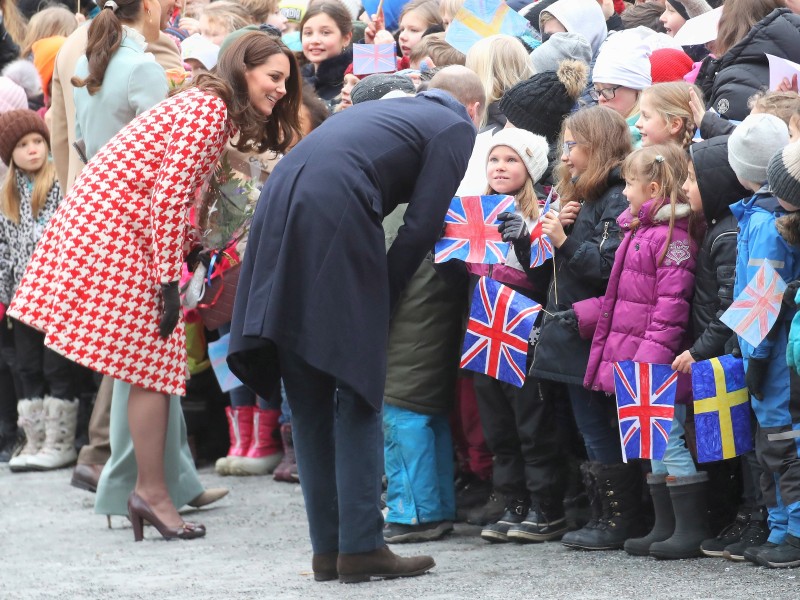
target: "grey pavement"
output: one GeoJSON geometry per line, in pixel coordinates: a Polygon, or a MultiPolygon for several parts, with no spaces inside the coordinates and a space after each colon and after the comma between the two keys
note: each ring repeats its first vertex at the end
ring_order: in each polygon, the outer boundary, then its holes
{"type": "Polygon", "coordinates": [[[434,571],[422,577],[351,585],[314,582],[310,570],[311,553],[299,486],[274,482],[270,477],[220,478],[209,469],[200,472],[207,487],[230,486],[230,495],[212,507],[187,513],[187,519],[204,522],[209,532],[204,540],[165,542],[148,526],[143,543],[134,543],[130,525],[124,517],[114,517],[109,531],[104,517],[93,513],[93,495],[68,486],[70,471],[13,474],[0,465],[0,600],[144,599],[149,600],[304,598],[435,600],[448,598],[508,599],[619,599],[658,600],[750,599],[771,600],[800,598],[800,569],[777,571],[713,558],[664,562],[646,558],[633,558],[620,551],[590,553],[571,551],[556,543],[523,546],[486,544],[478,536],[478,528],[461,525],[445,540],[426,544],[396,545],[391,548],[405,555],[431,553],[438,563],[434,571]]]}

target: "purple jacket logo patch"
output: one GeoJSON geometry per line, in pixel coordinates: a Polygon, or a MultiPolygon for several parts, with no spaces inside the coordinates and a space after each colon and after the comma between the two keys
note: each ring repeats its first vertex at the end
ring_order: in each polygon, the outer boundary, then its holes
{"type": "Polygon", "coordinates": [[[674,241],[669,246],[665,258],[668,265],[670,261],[676,265],[678,265],[690,259],[691,255],[690,256],[689,243],[686,241],[674,241]]]}

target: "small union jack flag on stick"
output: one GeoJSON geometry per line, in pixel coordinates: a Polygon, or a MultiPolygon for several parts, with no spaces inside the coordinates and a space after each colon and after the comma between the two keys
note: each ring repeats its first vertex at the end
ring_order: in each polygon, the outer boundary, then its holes
{"type": "Polygon", "coordinates": [[[486,374],[496,379],[521,387],[525,381],[528,341],[539,312],[542,307],[534,301],[487,277],[482,277],[475,288],[460,367],[486,374]]]}
{"type": "Polygon", "coordinates": [[[356,75],[363,75],[379,73],[391,73],[396,71],[396,47],[393,42],[392,44],[353,44],[353,73],[356,75]]]}
{"type": "Polygon", "coordinates": [[[542,226],[544,216],[550,209],[552,190],[541,210],[539,218],[531,233],[531,262],[530,266],[533,268],[540,266],[547,260],[553,258],[553,246],[551,241],[548,236],[543,233],[542,226]]]}
{"type": "Polygon", "coordinates": [[[753,347],[757,347],[766,337],[778,317],[786,284],[769,262],[765,261],[744,289],[719,319],[727,325],[753,347]]]}
{"type": "Polygon", "coordinates": [[[445,228],[443,236],[435,245],[435,262],[439,263],[454,259],[470,263],[493,264],[503,264],[508,253],[510,244],[502,241],[502,237],[498,230],[499,221],[496,217],[503,212],[514,212],[514,197],[505,195],[489,195],[485,196],[466,196],[453,198],[445,218],[445,228]]]}
{"type": "Polygon", "coordinates": [[[624,462],[630,459],[649,459],[662,460],[671,429],[674,412],[674,404],[677,388],[678,372],[672,370],[671,365],[662,365],[625,361],[614,363],[614,373],[619,425],[624,462]]]}

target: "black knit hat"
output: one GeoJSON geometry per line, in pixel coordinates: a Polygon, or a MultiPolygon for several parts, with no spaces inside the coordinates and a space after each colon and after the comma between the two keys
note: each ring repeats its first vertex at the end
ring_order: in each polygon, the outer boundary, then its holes
{"type": "Polygon", "coordinates": [[[351,100],[354,105],[362,102],[380,99],[390,92],[398,90],[408,94],[415,94],[415,88],[413,82],[410,78],[403,75],[391,74],[373,74],[363,79],[354,86],[351,91],[351,100]]]}
{"type": "Polygon", "coordinates": [[[34,111],[27,109],[19,109],[6,112],[0,115],[0,159],[5,165],[10,165],[13,152],[18,142],[29,133],[40,133],[48,143],[50,138],[48,129],[42,118],[34,111]]]}
{"type": "Polygon", "coordinates": [[[557,71],[548,71],[539,73],[528,79],[517,84],[505,93],[501,99],[499,107],[501,111],[513,125],[545,137],[550,145],[557,140],[564,117],[571,112],[577,99],[586,86],[588,70],[584,62],[573,60],[561,61],[557,71]]]}
{"type": "Polygon", "coordinates": [[[800,207],[800,142],[794,142],[784,147],[775,154],[770,161],[767,170],[768,180],[772,194],[776,197],[795,206],[800,207]]]}

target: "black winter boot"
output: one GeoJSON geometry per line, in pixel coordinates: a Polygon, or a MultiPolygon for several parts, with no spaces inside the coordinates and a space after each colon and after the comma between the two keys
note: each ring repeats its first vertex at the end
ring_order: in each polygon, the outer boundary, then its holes
{"type": "Polygon", "coordinates": [[[667,490],[666,475],[648,473],[647,480],[654,507],[655,521],[653,528],[644,538],[632,538],[625,541],[624,548],[629,554],[637,556],[648,556],[652,543],[666,540],[672,535],[675,529],[675,517],[669,491],[667,490]]]}
{"type": "Polygon", "coordinates": [[[752,510],[747,525],[741,533],[739,539],[725,547],[722,554],[724,558],[734,561],[739,562],[746,560],[745,553],[748,549],[759,546],[767,542],[770,534],[767,518],[768,514],[766,508],[762,506],[752,510]]]}
{"type": "Polygon", "coordinates": [[[591,529],[596,527],[602,514],[602,505],[599,497],[597,481],[593,472],[600,463],[589,462],[585,462],[580,465],[580,471],[590,511],[590,520],[581,528],[579,527],[577,531],[571,531],[565,534],[562,538],[562,542],[566,545],[571,545],[573,537],[584,529],[591,529]]]}
{"type": "Polygon", "coordinates": [[[602,509],[602,513],[596,524],[591,522],[581,530],[567,534],[562,539],[562,544],[575,549],[596,550],[621,549],[627,539],[639,533],[641,506],[641,473],[638,464],[619,464],[607,465],[592,463],[592,472],[596,480],[597,492],[602,509]]]}
{"type": "Polygon", "coordinates": [[[502,543],[509,542],[508,531],[513,526],[522,523],[528,513],[530,506],[530,501],[527,499],[511,498],[507,500],[505,512],[497,522],[488,525],[480,532],[483,539],[493,543],[502,543]]]}
{"type": "MultiPolygon", "coordinates": [[[[742,538],[743,533],[747,527],[750,520],[751,508],[746,506],[740,508],[734,521],[725,527],[716,537],[707,539],[701,543],[701,552],[705,555],[711,557],[722,557],[727,547],[733,544],[737,544],[742,538]]],[[[744,560],[742,556],[739,560],[744,560]]]]}
{"type": "Polygon", "coordinates": [[[662,559],[681,559],[702,556],[700,546],[703,541],[710,536],[708,524],[707,489],[708,475],[704,472],[700,472],[694,475],[678,477],[668,476],[667,481],[667,487],[669,491],[675,516],[675,530],[672,536],[665,541],[653,543],[650,548],[650,555],[662,559]]]}
{"type": "Polygon", "coordinates": [[[774,548],[765,550],[757,554],[757,562],[763,566],[771,568],[792,568],[800,566],[800,538],[787,533],[783,542],[774,548]]]}

